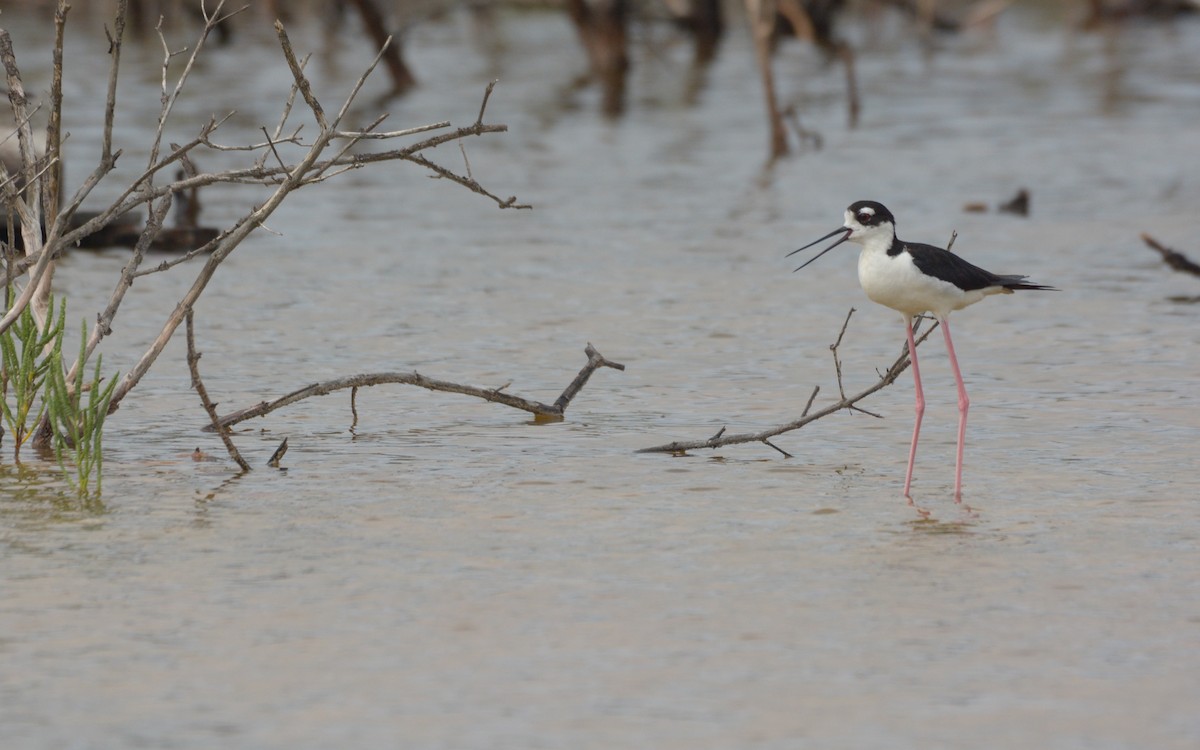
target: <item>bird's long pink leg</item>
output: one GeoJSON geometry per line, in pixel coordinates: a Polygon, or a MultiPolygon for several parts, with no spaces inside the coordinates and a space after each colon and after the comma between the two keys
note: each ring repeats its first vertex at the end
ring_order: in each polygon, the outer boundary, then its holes
{"type": "Polygon", "coordinates": [[[970,402],[959,367],[951,338],[950,329],[946,318],[940,319],[951,366],[957,383],[959,419],[956,461],[955,492],[955,502],[961,504],[962,500],[962,481],[965,429],[970,402]]]}
{"type": "Polygon", "coordinates": [[[925,408],[925,402],[921,383],[912,323],[912,318],[910,317],[905,320],[909,355],[912,367],[915,390],[915,421],[908,461],[904,490],[904,495],[909,505],[916,507],[910,491],[916,452],[921,424],[925,408]]]}

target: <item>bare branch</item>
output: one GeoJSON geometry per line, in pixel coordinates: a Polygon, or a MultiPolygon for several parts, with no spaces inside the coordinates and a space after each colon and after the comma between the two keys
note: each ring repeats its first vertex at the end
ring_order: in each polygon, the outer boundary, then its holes
{"type": "MultiPolygon", "coordinates": [[[[35,178],[40,178],[48,173],[50,170],[59,165],[60,159],[56,157],[46,160],[35,173],[35,178]]],[[[9,174],[9,176],[0,182],[0,191],[6,190],[11,186],[15,187],[18,181],[23,179],[23,175],[19,174],[9,174]]],[[[14,196],[14,203],[19,201],[19,211],[25,208],[25,204],[18,197],[14,196]]],[[[5,174],[6,170],[0,164],[0,174],[5,174]]]]}
{"type": "Polygon", "coordinates": [[[391,42],[390,35],[385,41],[373,59],[351,88],[332,124],[328,129],[336,131],[367,80],[385,54],[391,42]]]}
{"type": "Polygon", "coordinates": [[[265,127],[261,127],[262,131],[267,138],[267,143],[270,151],[275,157],[280,166],[287,170],[286,164],[276,149],[276,145],[267,131],[265,127]]]}
{"type": "Polygon", "coordinates": [[[451,126],[451,121],[444,121],[395,131],[380,132],[360,131],[337,131],[336,138],[353,138],[357,140],[378,139],[388,139],[407,136],[437,129],[443,129],[451,126]]]}
{"type": "Polygon", "coordinates": [[[801,418],[807,416],[820,390],[820,385],[815,386],[801,414],[801,418]]]}
{"type": "Polygon", "coordinates": [[[47,135],[46,152],[47,168],[53,168],[42,186],[43,205],[46,212],[45,223],[51,226],[56,221],[62,188],[61,184],[63,172],[60,160],[62,136],[61,130],[63,54],[64,37],[66,17],[71,7],[63,0],[59,0],[55,15],[55,42],[53,54],[52,79],[50,98],[51,103],[46,133],[47,135]]]}
{"type": "Polygon", "coordinates": [[[146,225],[134,246],[132,254],[123,269],[105,310],[98,317],[96,326],[93,330],[85,350],[85,356],[89,356],[103,337],[111,334],[111,325],[127,291],[131,286],[146,252],[154,239],[160,232],[166,217],[172,206],[172,194],[168,194],[162,198],[157,206],[152,206],[146,225]]]}
{"type": "Polygon", "coordinates": [[[786,458],[791,458],[794,456],[773,443],[768,439],[764,438],[762,441],[764,444],[774,449],[780,453],[786,458]]]}
{"type": "Polygon", "coordinates": [[[269,467],[276,468],[280,468],[280,463],[288,450],[288,439],[285,437],[267,462],[269,467]]]}
{"type": "Polygon", "coordinates": [[[101,165],[109,165],[109,170],[117,157],[112,153],[112,136],[115,112],[120,56],[128,9],[128,0],[118,0],[114,24],[115,33],[109,33],[106,25],[105,31],[110,43],[109,52],[112,59],[110,67],[105,112],[105,118],[102,138],[101,165]]]}
{"type": "MultiPolygon", "coordinates": [[[[84,367],[102,339],[112,333],[111,325],[118,309],[135,276],[134,271],[141,262],[146,251],[161,230],[163,222],[171,207],[173,195],[167,194],[156,208],[152,204],[147,223],[134,247],[130,258],[123,269],[117,285],[104,312],[97,315],[97,319],[89,334],[81,357],[74,362],[64,378],[67,383],[73,383],[80,367],[84,367]]],[[[38,431],[37,441],[48,440],[51,434],[49,427],[49,413],[42,420],[43,428],[38,431]]]]}
{"type": "Polygon", "coordinates": [[[194,248],[181,255],[161,262],[157,265],[146,269],[140,269],[131,275],[135,278],[147,275],[162,272],[200,256],[206,255],[210,253],[223,242],[228,235],[230,230],[226,230],[218,234],[218,236],[201,246],[194,248]]]}
{"type": "MultiPolygon", "coordinates": [[[[18,212],[26,256],[40,252],[44,246],[41,179],[26,106],[27,102],[11,38],[7,30],[0,28],[0,62],[5,70],[8,95],[15,120],[18,124],[18,144],[21,156],[25,195],[23,199],[11,189],[6,190],[18,212]]],[[[0,320],[0,332],[7,330],[18,318],[24,309],[32,304],[39,326],[45,321],[49,302],[50,288],[54,270],[52,253],[42,253],[35,266],[28,283],[0,320]]]]}
{"type": "Polygon", "coordinates": [[[503,200],[489,191],[473,179],[461,176],[431,161],[420,155],[414,155],[406,158],[410,161],[422,165],[439,176],[452,181],[472,191],[485,196],[496,202],[499,208],[531,209],[532,205],[516,203],[515,195],[503,200]]]}
{"type": "Polygon", "coordinates": [[[251,467],[242,456],[232,441],[228,428],[221,426],[219,422],[215,404],[210,399],[199,373],[198,364],[201,354],[195,350],[193,311],[189,309],[186,315],[186,329],[187,359],[192,379],[192,384],[212,422],[213,427],[218,434],[231,458],[236,462],[243,472],[250,471],[251,467]]]}
{"type": "Polygon", "coordinates": [[[585,349],[589,361],[552,405],[502,392],[504,387],[487,389],[429,378],[417,372],[391,372],[355,375],[312,384],[269,402],[264,401],[254,406],[220,417],[218,423],[223,429],[252,418],[263,416],[283,407],[314,396],[321,396],[351,387],[355,425],[357,417],[353,396],[358,388],[386,384],[402,384],[418,386],[434,391],[462,394],[501,404],[534,414],[538,419],[557,421],[562,419],[571,401],[587,383],[593,372],[603,366],[624,371],[625,365],[605,359],[589,342],[585,349]]]}
{"type": "Polygon", "coordinates": [[[164,133],[166,122],[190,74],[210,32],[227,17],[221,17],[220,13],[224,5],[224,0],[218,0],[216,7],[211,14],[205,12],[205,25],[192,51],[171,92],[167,92],[167,75],[169,63],[174,56],[181,54],[184,50],[174,53],[170,52],[161,31],[161,18],[157,29],[162,43],[164,54],[162,66],[162,104],[148,163],[152,168],[158,160],[159,150],[164,133]]]}
{"type": "MultiPolygon", "coordinates": [[[[154,173],[181,159],[185,154],[201,144],[222,150],[249,150],[269,147],[269,142],[248,147],[219,146],[207,140],[207,135],[223,120],[209,124],[196,139],[187,143],[137,178],[110,207],[101,214],[63,237],[62,244],[72,243],[105,225],[115,217],[170,192],[220,183],[253,184],[277,187],[287,178],[295,166],[264,167],[261,156],[254,167],[200,175],[161,186],[139,188],[154,173]]],[[[502,199],[485,189],[476,181],[462,177],[424,158],[420,152],[454,140],[490,133],[507,132],[506,125],[470,125],[448,133],[432,137],[401,149],[363,154],[343,155],[335,159],[315,160],[307,174],[321,173],[335,166],[357,168],[376,162],[403,160],[416,163],[495,201],[500,208],[532,208],[527,204],[518,204],[515,197],[502,199]]],[[[111,167],[101,165],[72,200],[71,212],[111,167]]],[[[330,132],[322,139],[328,141],[338,134],[330,132]]],[[[321,181],[307,176],[305,184],[321,181]]],[[[424,126],[422,130],[442,126],[439,122],[433,126],[424,126]]]]}
{"type": "Polygon", "coordinates": [[[328,131],[328,126],[323,109],[313,93],[309,82],[303,72],[303,68],[297,59],[293,51],[290,40],[282,23],[277,20],[274,25],[283,53],[291,71],[298,90],[308,105],[322,131],[328,131]]]}
{"type": "MultiPolygon", "coordinates": [[[[252,232],[265,221],[291,192],[302,184],[306,175],[314,166],[332,138],[332,131],[328,129],[318,103],[312,95],[307,81],[303,76],[293,53],[286,33],[281,23],[276,22],[277,35],[302,93],[307,92],[306,96],[321,124],[321,132],[305,156],[278,186],[267,201],[244,217],[231,229],[222,236],[186,293],[168,317],[157,337],[135,366],[130,370],[116,387],[110,401],[110,412],[116,410],[125,396],[133,389],[149,369],[162,351],[183,319],[207,286],[217,268],[237,247],[252,232]]],[[[176,182],[175,189],[189,181],[176,182]]]]}
{"type": "MultiPolygon", "coordinates": [[[[89,334],[84,357],[72,369],[83,366],[102,339],[110,333],[117,310],[135,278],[168,269],[204,254],[205,259],[188,289],[164,321],[158,336],[117,385],[109,404],[112,411],[139,382],[192,309],[219,266],[249,234],[262,227],[282,201],[295,189],[380,161],[409,161],[492,199],[501,207],[517,207],[516,198],[502,199],[483,188],[468,172],[466,178],[425,158],[422,152],[444,143],[507,130],[506,125],[483,125],[482,120],[494,83],[487,87],[476,123],[431,136],[402,148],[371,154],[349,153],[358,141],[405,137],[450,127],[446,121],[383,133],[373,132],[388,116],[380,115],[366,128],[341,128],[341,124],[380,58],[376,57],[351,88],[335,118],[329,123],[282,24],[275,24],[280,47],[293,76],[291,91],[274,134],[264,129],[265,142],[246,146],[222,146],[211,141],[214,132],[228,117],[208,120],[194,139],[165,153],[166,125],[211,30],[223,19],[223,0],[211,11],[203,6],[206,23],[183,68],[172,84],[169,74],[175,58],[189,50],[171,51],[162,35],[161,105],[146,167],[99,214],[73,229],[67,224],[87,196],[111,173],[121,152],[113,150],[113,126],[121,48],[129,6],[128,0],[118,0],[114,31],[105,28],[111,60],[100,161],[54,218],[44,222],[36,213],[40,200],[15,201],[26,240],[27,257],[8,266],[9,273],[29,273],[27,286],[0,321],[0,330],[11,323],[34,298],[34,290],[48,287],[55,256],[65,248],[143,204],[150,214],[146,226],[105,307],[89,334]],[[161,229],[174,194],[214,184],[249,184],[271,188],[267,198],[203,246],[148,270],[140,267],[148,245],[161,229]],[[186,168],[183,177],[168,182],[158,174],[175,163],[189,164],[189,154],[200,146],[225,151],[246,151],[254,163],[248,168],[198,174],[186,168]],[[298,94],[308,105],[319,128],[310,145],[301,142],[299,126],[288,136],[283,131],[298,94]],[[303,149],[299,158],[288,161],[293,155],[283,145],[303,149]],[[47,228],[44,243],[37,243],[43,225],[47,228]],[[277,163],[267,167],[272,155],[277,163]]],[[[9,36],[0,29],[0,54],[10,75],[9,91],[17,121],[25,124],[18,137],[22,141],[23,179],[27,189],[57,164],[57,154],[49,153],[42,165],[33,160],[27,109],[14,62],[9,36]]],[[[16,190],[0,173],[0,186],[10,197],[16,190]]],[[[561,413],[567,402],[546,407],[561,413]]],[[[57,108],[56,83],[51,98],[57,108]]],[[[602,359],[596,366],[615,366],[602,359]]],[[[492,399],[504,401],[506,393],[492,399]]]]}
{"type": "MultiPolygon", "coordinates": [[[[282,136],[283,130],[292,110],[299,87],[297,83],[293,82],[276,128],[274,136],[274,141],[279,142],[282,136]]],[[[307,55],[304,60],[299,63],[302,72],[306,67],[311,55],[307,55]]],[[[265,165],[266,155],[264,152],[257,163],[260,167],[265,165]]],[[[294,132],[293,138],[298,138],[300,130],[303,126],[301,124],[294,132]]]]}
{"type": "Polygon", "coordinates": [[[485,90],[475,125],[478,126],[482,126],[485,111],[491,95],[498,82],[498,79],[493,79],[488,84],[485,90]]]}
{"type": "MultiPolygon", "coordinates": [[[[143,172],[103,211],[77,228],[63,234],[59,246],[68,246],[105,226],[115,218],[145,203],[151,203],[170,193],[219,181],[207,175],[199,175],[194,178],[174,182],[162,187],[150,187],[153,174],[183,159],[191,151],[207,141],[208,136],[229,117],[231,113],[220,120],[210,120],[202,129],[197,137],[180,147],[173,149],[169,155],[143,172]]],[[[60,228],[74,212],[90,192],[111,170],[121,152],[117,152],[107,163],[103,161],[79,189],[63,211],[56,229],[60,228]]]]}
{"type": "MultiPolygon", "coordinates": [[[[818,391],[814,391],[800,418],[786,424],[755,433],[744,433],[725,436],[721,433],[707,440],[691,441],[678,441],[639,450],[638,453],[668,453],[681,455],[690,450],[705,448],[717,448],[730,445],[757,442],[766,444],[777,450],[783,451],[769,442],[772,437],[801,428],[810,423],[841,410],[855,408],[857,403],[894,382],[910,363],[906,344],[904,350],[877,382],[857,393],[843,397],[838,401],[810,414],[809,409],[818,391]]],[[[918,346],[937,328],[936,324],[917,339],[918,346]]]]}
{"type": "Polygon", "coordinates": [[[473,180],[473,177],[469,161],[464,144],[460,141],[458,145],[463,159],[467,179],[473,180]]]}
{"type": "Polygon", "coordinates": [[[838,348],[842,341],[850,320],[856,309],[852,307],[849,310],[837,337],[834,343],[829,347],[833,357],[840,397],[845,400],[845,393],[842,378],[842,373],[841,362],[838,353],[838,348]]]}
{"type": "Polygon", "coordinates": [[[1184,254],[1164,246],[1147,233],[1141,233],[1141,238],[1146,245],[1160,254],[1168,266],[1178,271],[1200,276],[1200,265],[1192,261],[1184,254]]]}

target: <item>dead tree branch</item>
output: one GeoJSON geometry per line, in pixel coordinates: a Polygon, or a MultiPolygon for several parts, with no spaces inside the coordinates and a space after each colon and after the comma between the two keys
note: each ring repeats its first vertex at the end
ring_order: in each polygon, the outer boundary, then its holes
{"type": "Polygon", "coordinates": [[[624,371],[625,365],[605,359],[589,342],[584,350],[589,360],[552,405],[504,392],[505,386],[488,389],[429,378],[417,372],[390,372],[355,375],[317,383],[302,388],[269,402],[265,400],[254,406],[220,417],[215,423],[219,428],[226,429],[245,420],[263,416],[284,407],[310,397],[321,396],[340,390],[387,384],[401,384],[417,386],[433,391],[462,394],[501,404],[530,413],[540,420],[557,421],[562,419],[570,403],[597,369],[604,367],[624,371]]]}
{"type": "Polygon", "coordinates": [[[62,97],[63,49],[66,17],[70,9],[69,5],[60,0],[55,15],[55,43],[53,52],[52,79],[50,94],[51,105],[47,127],[46,159],[47,165],[52,169],[43,183],[43,204],[46,215],[45,219],[48,224],[53,224],[56,219],[61,196],[63,170],[61,161],[62,131],[61,123],[62,97]]]}
{"type": "MultiPolygon", "coordinates": [[[[115,210],[125,210],[154,197],[214,183],[248,183],[274,187],[272,195],[207,245],[209,252],[190,289],[168,317],[159,335],[135,367],[131,368],[114,393],[112,404],[115,409],[154,362],[186,314],[204,290],[218,267],[248,235],[263,224],[285,197],[295,190],[330,177],[329,169],[357,168],[376,161],[403,160],[417,163],[474,191],[488,196],[502,207],[517,207],[515,198],[504,200],[492,194],[475,181],[446,169],[424,157],[421,152],[443,143],[485,133],[507,131],[507,126],[484,124],[481,118],[472,125],[388,152],[350,155],[342,147],[334,158],[322,159],[324,152],[336,141],[356,142],[365,132],[346,133],[340,126],[352,103],[381,57],[376,57],[354,85],[335,116],[329,118],[305,75],[283,25],[276,23],[276,31],[281,49],[294,78],[294,90],[305,103],[318,127],[318,132],[309,146],[269,137],[262,147],[277,155],[284,144],[308,149],[299,161],[267,168],[262,161],[247,169],[184,177],[168,185],[151,186],[148,177],[169,163],[184,160],[192,148],[206,144],[217,123],[211,121],[192,142],[172,151],[149,169],[137,182],[142,189],[128,192],[115,210]]],[[[166,263],[152,269],[132,269],[131,278],[172,268],[175,263],[166,263]]],[[[404,135],[442,126],[435,125],[396,131],[394,135],[404,135]]],[[[493,87],[489,85],[484,96],[485,105],[493,87]]],[[[277,130],[281,131],[285,124],[282,119],[277,130]]]]}
{"type": "Polygon", "coordinates": [[[280,464],[284,456],[288,450],[288,439],[285,437],[267,462],[267,465],[273,468],[280,468],[280,464]]]}
{"type": "MultiPolygon", "coordinates": [[[[20,224],[20,231],[26,255],[38,254],[52,237],[43,237],[42,187],[43,179],[35,150],[27,105],[27,101],[11,38],[7,30],[0,28],[0,62],[5,70],[8,95],[17,129],[19,150],[21,158],[23,187],[18,191],[13,184],[5,187],[5,203],[16,211],[20,224]]],[[[0,319],[0,333],[8,329],[17,319],[25,308],[32,304],[39,325],[45,320],[49,305],[50,288],[54,270],[53,254],[41,253],[22,292],[0,319]]]]}
{"type": "MultiPolygon", "coordinates": [[[[770,439],[781,434],[799,429],[812,422],[842,410],[858,410],[870,414],[855,404],[893,383],[910,364],[906,343],[901,354],[880,377],[877,382],[857,393],[848,396],[844,395],[836,402],[811,413],[809,411],[819,389],[815,389],[800,417],[786,424],[755,433],[724,434],[724,428],[710,439],[695,441],[678,441],[639,450],[638,453],[667,453],[683,456],[687,451],[705,448],[713,449],[731,445],[756,442],[765,444],[790,457],[785,451],[770,443],[770,439]]],[[[936,324],[916,339],[919,346],[936,328],[936,324]]],[[[846,325],[831,348],[837,363],[836,347],[840,344],[846,325]]],[[[841,387],[840,371],[838,377],[840,391],[841,387]]]]}
{"type": "Polygon", "coordinates": [[[1195,263],[1185,255],[1163,245],[1146,233],[1141,233],[1141,238],[1146,245],[1160,254],[1169,267],[1177,271],[1200,276],[1200,264],[1195,263]]]}
{"type": "Polygon", "coordinates": [[[216,404],[212,402],[201,379],[198,367],[201,354],[195,349],[193,311],[189,310],[186,316],[186,330],[187,358],[193,386],[200,398],[204,408],[212,421],[212,425],[224,444],[231,458],[236,462],[243,472],[250,471],[251,467],[241,455],[230,437],[228,428],[220,426],[216,408],[216,404]]]}
{"type": "MultiPolygon", "coordinates": [[[[9,95],[20,130],[24,198],[0,173],[0,182],[16,213],[25,242],[26,257],[9,267],[16,277],[26,276],[25,287],[0,319],[0,331],[12,323],[29,303],[37,304],[36,290],[48,289],[55,257],[85,236],[103,228],[131,210],[147,206],[152,214],[138,247],[146,246],[162,228],[162,216],[173,195],[216,184],[251,184],[271,189],[265,199],[203,246],[186,253],[182,258],[147,269],[141,268],[144,255],[136,250],[119,276],[107,306],[89,332],[84,357],[70,369],[81,368],[110,330],[126,292],[137,277],[165,271],[204,253],[205,261],[185,294],[166,317],[158,336],[116,387],[110,406],[114,411],[150,368],[222,263],[247,236],[263,225],[279,204],[295,190],[377,162],[407,160],[493,200],[500,208],[521,208],[515,197],[503,198],[484,188],[475,178],[442,166],[424,153],[444,143],[508,130],[506,125],[483,123],[483,116],[495,82],[487,86],[476,122],[399,148],[373,153],[349,153],[352,146],[367,139],[374,141],[405,137],[449,127],[450,123],[441,122],[378,133],[373,131],[387,116],[381,114],[365,129],[342,128],[342,121],[385,52],[385,46],[349,90],[335,116],[327,116],[281,23],[275,25],[280,48],[294,80],[277,126],[263,143],[229,147],[215,144],[212,137],[228,117],[210,119],[190,141],[167,147],[166,135],[175,107],[214,26],[228,16],[221,1],[205,17],[205,26],[190,49],[170,50],[161,32],[162,59],[159,93],[160,106],[144,170],[116,192],[118,196],[93,218],[73,228],[70,220],[86,197],[112,172],[121,151],[113,149],[113,127],[121,49],[129,8],[129,0],[118,0],[114,28],[105,27],[110,53],[109,85],[98,165],[55,214],[42,214],[37,185],[49,167],[34,154],[25,100],[9,36],[0,28],[0,55],[7,74],[9,95]],[[217,172],[184,171],[173,182],[161,179],[173,165],[185,163],[200,149],[246,152],[252,161],[246,167],[217,172]],[[317,131],[309,144],[299,137],[304,123],[285,133],[295,101],[304,101],[317,131]],[[274,157],[278,163],[268,167],[268,157],[274,157]]],[[[55,53],[56,76],[61,74],[61,54],[55,53]]],[[[60,107],[58,95],[52,92],[51,106],[60,107]]]]}

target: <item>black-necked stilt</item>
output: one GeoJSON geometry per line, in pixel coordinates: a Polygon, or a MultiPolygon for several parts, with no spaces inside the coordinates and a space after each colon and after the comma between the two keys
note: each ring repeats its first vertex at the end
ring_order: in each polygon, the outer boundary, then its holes
{"type": "Polygon", "coordinates": [[[839,244],[849,241],[862,245],[858,266],[860,284],[870,300],[900,312],[904,317],[916,393],[915,420],[904,487],[904,496],[910,505],[914,505],[910,490],[918,438],[925,405],[914,340],[913,319],[926,312],[933,314],[940,323],[957,386],[959,416],[955,484],[955,503],[962,502],[963,447],[969,401],[954,350],[948,323],[949,313],[975,303],[989,295],[1024,290],[1056,290],[1049,286],[1027,283],[1022,275],[998,275],[977,267],[948,250],[933,246],[902,241],[896,235],[894,217],[886,207],[875,201],[858,201],[848,207],[842,227],[793,252],[789,256],[838,235],[843,235],[835,243],[796,269],[800,270],[839,244]]]}

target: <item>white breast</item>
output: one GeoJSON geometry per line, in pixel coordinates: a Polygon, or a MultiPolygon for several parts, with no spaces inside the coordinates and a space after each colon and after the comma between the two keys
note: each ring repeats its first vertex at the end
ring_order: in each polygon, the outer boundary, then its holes
{"type": "Polygon", "coordinates": [[[871,300],[911,317],[928,311],[942,318],[953,310],[960,309],[983,298],[985,291],[965,292],[953,284],[921,273],[906,251],[890,257],[882,243],[867,243],[859,255],[858,272],[861,286],[871,300]]]}

